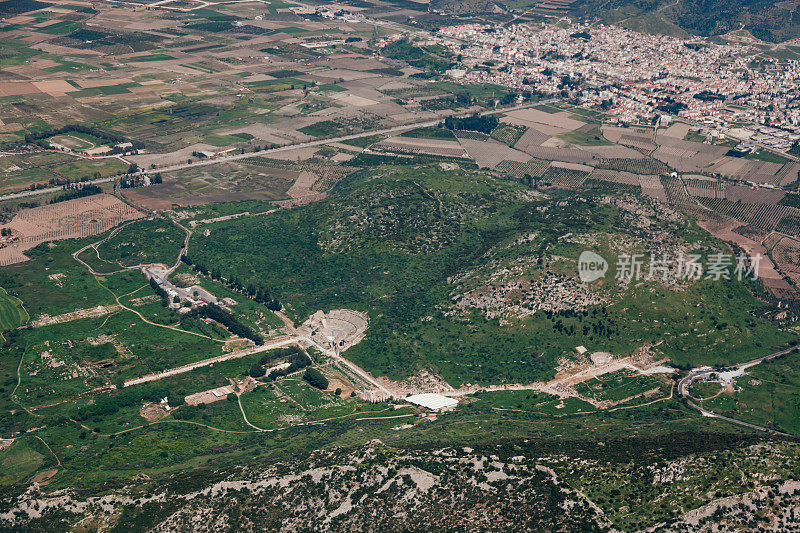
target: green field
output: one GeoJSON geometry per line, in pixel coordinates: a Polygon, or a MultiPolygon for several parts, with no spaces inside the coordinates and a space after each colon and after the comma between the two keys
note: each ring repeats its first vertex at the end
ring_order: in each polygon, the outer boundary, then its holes
{"type": "Polygon", "coordinates": [[[778,154],[765,150],[760,150],[757,152],[748,154],[745,158],[748,159],[782,164],[786,164],[790,160],[778,154]]]}
{"type": "Polygon", "coordinates": [[[97,241],[101,237],[93,237],[85,240],[60,241],[51,246],[44,244],[25,252],[32,260],[27,262],[0,268],[0,286],[4,287],[10,294],[21,299],[33,319],[41,314],[56,315],[84,308],[113,303],[113,298],[92,277],[89,273],[72,258],[71,254],[82,246],[97,241]]]}
{"type": "Polygon", "coordinates": [[[314,137],[326,137],[344,133],[344,125],[335,121],[326,120],[304,127],[298,128],[298,131],[314,137]]]}
{"type": "Polygon", "coordinates": [[[336,84],[322,84],[317,86],[317,90],[321,92],[343,92],[347,91],[347,89],[336,84]]]}
{"type": "Polygon", "coordinates": [[[73,32],[81,27],[80,23],[69,21],[60,21],[41,28],[36,28],[36,31],[52,35],[64,35],[73,32]]]}
{"type": "Polygon", "coordinates": [[[372,135],[341,141],[345,144],[362,148],[366,147],[381,141],[385,138],[383,135],[372,135]]]}
{"type": "Polygon", "coordinates": [[[725,393],[703,402],[703,406],[707,409],[758,425],[769,427],[800,436],[800,360],[800,354],[794,353],[762,363],[747,370],[745,375],[737,379],[735,385],[738,390],[732,394],[725,393]]]}
{"type": "Polygon", "coordinates": [[[238,143],[246,142],[254,138],[252,135],[245,133],[241,133],[237,134],[229,134],[227,135],[211,134],[204,137],[203,141],[217,147],[226,147],[234,145],[238,143]]]}
{"type": "MultiPolygon", "coordinates": [[[[174,264],[178,256],[178,252],[182,247],[185,236],[184,232],[169,221],[159,218],[151,220],[145,220],[128,224],[108,240],[100,244],[97,249],[101,264],[105,263],[112,266],[120,266],[127,267],[141,264],[160,263],[170,265],[174,264]]],[[[83,255],[95,255],[93,250],[89,249],[83,255]]]]}
{"type": "Polygon", "coordinates": [[[721,392],[722,388],[720,384],[713,382],[706,382],[701,381],[693,383],[689,391],[690,395],[701,400],[714,396],[721,392]]]}
{"type": "Polygon", "coordinates": [[[58,171],[74,180],[78,180],[82,178],[89,178],[106,177],[121,174],[127,170],[128,166],[115,158],[103,158],[105,159],[91,160],[83,159],[71,162],[57,167],[58,171]]]}
{"type": "Polygon", "coordinates": [[[23,306],[23,302],[17,298],[8,294],[6,290],[0,287],[0,331],[12,329],[20,326],[26,323],[29,319],[27,312],[23,306]]]}
{"type": "Polygon", "coordinates": [[[601,146],[612,145],[613,143],[604,138],[599,127],[594,127],[587,131],[580,131],[584,128],[581,129],[558,135],[559,138],[573,144],[581,146],[601,146]]]}
{"type": "Polygon", "coordinates": [[[425,127],[423,128],[417,128],[403,133],[400,135],[404,137],[443,140],[457,140],[450,130],[444,128],[432,127],[425,127]]]}
{"type": "Polygon", "coordinates": [[[582,413],[587,413],[596,411],[592,405],[576,398],[569,398],[561,399],[555,396],[535,391],[500,391],[475,394],[477,402],[469,404],[468,409],[480,410],[489,409],[496,411],[548,417],[559,417],[572,416],[582,413]]]}
{"type": "Polygon", "coordinates": [[[665,383],[654,376],[642,376],[630,370],[626,369],[600,376],[584,382],[576,386],[576,390],[585,396],[601,401],[618,402],[662,387],[665,383]]]}
{"type": "Polygon", "coordinates": [[[37,448],[34,437],[16,442],[9,448],[0,453],[0,485],[6,486],[16,482],[21,482],[41,468],[46,463],[48,458],[33,447],[37,448]]]}
{"type": "Polygon", "coordinates": [[[122,58],[121,61],[128,63],[153,62],[156,61],[162,61],[175,60],[176,58],[167,54],[161,53],[156,53],[142,56],[138,56],[126,58],[122,58]]]}
{"type": "MultiPolygon", "coordinates": [[[[257,220],[249,218],[209,225],[211,237],[195,234],[190,247],[192,259],[240,281],[265,287],[282,302],[290,316],[299,322],[318,309],[352,308],[368,312],[372,320],[366,339],[349,351],[349,357],[375,373],[400,379],[423,368],[434,369],[453,385],[468,382],[529,382],[553,377],[554,361],[583,344],[591,350],[629,356],[639,344],[660,342],[659,350],[676,365],[717,364],[747,360],[793,337],[750,314],[763,304],[754,295],[759,288],[734,281],[699,281],[679,293],[656,283],[643,283],[620,292],[614,284],[597,287],[611,299],[605,306],[591,306],[582,312],[540,313],[504,324],[467,308],[455,318],[445,314],[455,289],[446,279],[467,273],[463,290],[482,287],[492,271],[485,268],[482,254],[491,253],[498,267],[516,264],[544,254],[575,259],[584,247],[558,239],[569,232],[626,234],[624,228],[615,227],[616,209],[590,201],[548,201],[525,205],[515,200],[517,186],[499,182],[468,171],[444,172],[432,165],[423,170],[408,167],[381,167],[341,182],[333,195],[311,207],[278,212],[257,220]],[[523,245],[512,245],[519,235],[538,231],[537,238],[523,245]],[[703,350],[698,351],[696,334],[703,334],[703,350]]],[[[687,223],[668,230],[693,242],[702,237],[687,223]]],[[[575,267],[567,261],[549,268],[571,276],[575,267]]],[[[535,265],[526,273],[535,280],[543,274],[535,265]]]]}

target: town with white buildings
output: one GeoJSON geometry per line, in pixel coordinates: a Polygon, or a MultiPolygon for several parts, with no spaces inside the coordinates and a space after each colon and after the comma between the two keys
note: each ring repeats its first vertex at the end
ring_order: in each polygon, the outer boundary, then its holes
{"type": "Polygon", "coordinates": [[[451,76],[465,83],[493,83],[539,94],[569,96],[585,104],[602,106],[609,114],[624,123],[666,121],[676,115],[703,128],[712,135],[722,135],[756,143],[787,152],[800,137],[800,62],[795,60],[780,62],[762,54],[763,50],[752,44],[718,44],[699,38],[685,40],[667,36],[636,33],[617,26],[579,24],[563,27],[557,24],[538,25],[522,24],[505,27],[476,24],[442,27],[429,42],[447,46],[461,61],[461,67],[450,71],[451,76]]]}

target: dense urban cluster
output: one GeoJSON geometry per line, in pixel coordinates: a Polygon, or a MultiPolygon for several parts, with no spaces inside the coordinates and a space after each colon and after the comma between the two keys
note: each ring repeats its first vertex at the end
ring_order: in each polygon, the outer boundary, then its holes
{"type": "Polygon", "coordinates": [[[617,26],[577,25],[564,28],[557,25],[514,25],[504,28],[478,24],[443,27],[434,38],[435,42],[446,46],[461,57],[463,68],[450,70],[450,75],[465,82],[487,82],[550,95],[568,95],[588,104],[599,105],[624,123],[663,120],[678,116],[704,126],[715,132],[757,142],[777,149],[788,150],[800,137],[800,103],[799,99],[800,63],[791,60],[778,66],[767,60],[754,61],[760,50],[750,45],[712,43],[701,39],[683,40],[667,36],[635,33],[617,26]]]}

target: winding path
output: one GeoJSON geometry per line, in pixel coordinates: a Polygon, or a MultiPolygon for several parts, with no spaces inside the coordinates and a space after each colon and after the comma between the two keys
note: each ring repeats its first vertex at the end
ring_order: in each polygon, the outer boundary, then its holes
{"type": "MultiPolygon", "coordinates": [[[[697,411],[705,417],[720,419],[739,426],[758,431],[789,437],[795,437],[793,435],[766,427],[757,425],[722,415],[706,409],[694,403],[690,398],[689,389],[694,381],[711,375],[717,373],[717,370],[705,368],[703,369],[695,369],[679,381],[678,386],[679,395],[685,399],[688,406],[697,411]]],[[[735,366],[734,368],[742,371],[766,361],[797,351],[799,347],[793,346],[735,366]]]]}

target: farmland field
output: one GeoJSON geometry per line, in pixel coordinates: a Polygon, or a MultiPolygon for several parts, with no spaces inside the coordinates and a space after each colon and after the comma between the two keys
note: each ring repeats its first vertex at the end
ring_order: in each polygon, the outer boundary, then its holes
{"type": "Polygon", "coordinates": [[[0,331],[16,328],[24,324],[29,318],[29,317],[23,306],[22,301],[15,297],[8,294],[6,290],[0,287],[0,331]]]}

